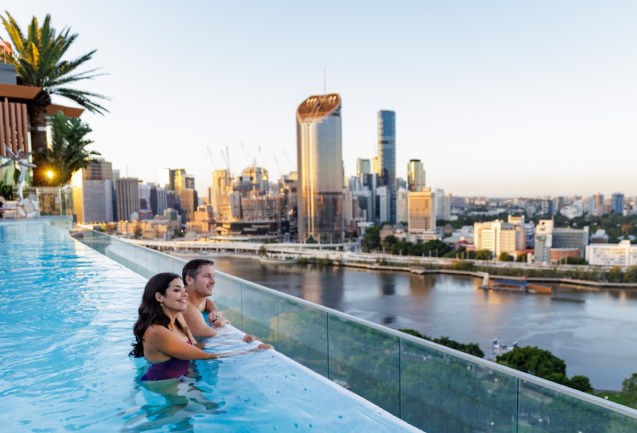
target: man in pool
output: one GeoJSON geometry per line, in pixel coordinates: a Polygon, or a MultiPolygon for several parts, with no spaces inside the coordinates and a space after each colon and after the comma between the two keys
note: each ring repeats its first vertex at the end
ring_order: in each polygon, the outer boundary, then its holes
{"type": "MultiPolygon", "coordinates": [[[[219,311],[215,303],[209,297],[212,295],[215,283],[214,268],[214,261],[203,259],[195,259],[188,262],[184,267],[182,271],[182,278],[188,294],[187,301],[187,308],[183,315],[186,321],[188,327],[196,338],[214,337],[217,333],[213,327],[221,327],[228,323],[219,311]]],[[[243,340],[247,342],[254,341],[256,337],[249,335],[244,335],[243,340]]]]}

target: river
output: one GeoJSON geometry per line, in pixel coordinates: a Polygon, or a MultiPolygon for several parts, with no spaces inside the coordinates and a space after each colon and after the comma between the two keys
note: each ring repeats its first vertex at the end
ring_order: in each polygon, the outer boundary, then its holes
{"type": "Polygon", "coordinates": [[[501,344],[512,344],[515,340],[522,346],[535,346],[550,351],[567,362],[567,376],[587,375],[595,389],[620,390],[624,380],[637,370],[637,292],[628,290],[604,290],[555,286],[553,295],[534,295],[505,292],[484,291],[478,288],[481,282],[478,278],[442,275],[418,275],[396,272],[383,272],[344,268],[321,268],[309,266],[261,264],[257,259],[225,256],[213,258],[219,270],[291,295],[396,329],[411,328],[432,337],[446,336],[463,343],[475,342],[479,344],[488,359],[492,353],[492,339],[497,338],[501,344]]]}

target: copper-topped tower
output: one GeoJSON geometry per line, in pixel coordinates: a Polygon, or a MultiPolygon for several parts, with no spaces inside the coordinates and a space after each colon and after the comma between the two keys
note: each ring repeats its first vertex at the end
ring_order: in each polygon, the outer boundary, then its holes
{"type": "Polygon", "coordinates": [[[297,132],[298,190],[298,234],[299,242],[339,243],[343,241],[342,197],[343,179],[341,118],[341,99],[337,93],[323,95],[314,95],[309,97],[298,106],[297,113],[297,132]]]}

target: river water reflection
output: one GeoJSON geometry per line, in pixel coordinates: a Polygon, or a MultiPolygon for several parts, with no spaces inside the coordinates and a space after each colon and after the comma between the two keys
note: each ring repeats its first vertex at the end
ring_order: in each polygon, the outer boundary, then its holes
{"type": "Polygon", "coordinates": [[[297,297],[393,328],[412,328],[432,337],[446,336],[461,342],[477,342],[488,357],[492,356],[492,339],[497,338],[500,343],[510,344],[516,341],[522,346],[535,346],[548,350],[566,361],[568,376],[587,375],[596,389],[621,389],[621,382],[637,370],[637,292],[625,290],[601,291],[556,286],[553,295],[531,295],[503,292],[486,292],[479,289],[480,280],[468,277],[435,275],[422,276],[404,273],[366,271],[350,268],[321,268],[292,265],[263,264],[252,258],[213,257],[219,270],[297,297]]]}

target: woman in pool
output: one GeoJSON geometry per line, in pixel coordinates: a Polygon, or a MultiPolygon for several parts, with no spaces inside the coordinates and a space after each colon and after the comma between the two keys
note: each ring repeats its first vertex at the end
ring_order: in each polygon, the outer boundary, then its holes
{"type": "Polygon", "coordinates": [[[153,381],[178,378],[188,374],[190,360],[196,360],[215,359],[224,356],[229,356],[250,351],[269,349],[273,346],[262,344],[249,351],[220,354],[205,352],[196,346],[196,341],[189,330],[181,313],[187,309],[187,294],[180,276],[172,273],[161,273],[152,277],[146,284],[139,309],[139,316],[134,326],[135,341],[130,356],[143,357],[152,364],[141,379],[145,381],[153,381]]]}

